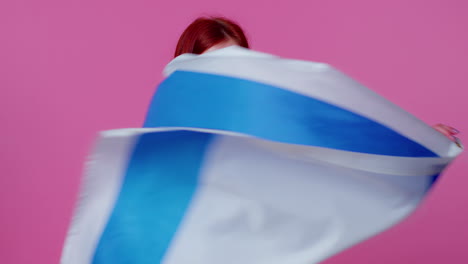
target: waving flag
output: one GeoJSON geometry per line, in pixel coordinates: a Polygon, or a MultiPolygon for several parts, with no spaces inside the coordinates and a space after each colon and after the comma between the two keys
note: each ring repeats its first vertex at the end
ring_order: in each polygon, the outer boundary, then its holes
{"type": "Polygon", "coordinates": [[[114,130],[102,132],[88,166],[76,212],[66,241],[62,258],[62,264],[114,264],[125,263],[146,264],[153,263],[176,264],[284,264],[317,263],[398,223],[417,207],[442,171],[461,151],[455,144],[413,116],[326,64],[286,59],[233,46],[201,55],[185,54],[173,60],[165,69],[166,78],[159,86],[150,106],[144,127],[114,130]]]}

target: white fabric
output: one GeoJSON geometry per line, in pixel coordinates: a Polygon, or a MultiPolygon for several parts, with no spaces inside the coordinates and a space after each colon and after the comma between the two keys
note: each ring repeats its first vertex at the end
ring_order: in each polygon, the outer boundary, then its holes
{"type": "Polygon", "coordinates": [[[179,264],[186,263],[197,264],[216,263],[231,264],[244,263],[267,264],[291,264],[316,263],[392,225],[406,216],[415,208],[427,189],[429,181],[411,182],[412,177],[402,177],[397,180],[381,175],[331,166],[323,162],[304,162],[288,158],[265,149],[245,138],[221,137],[211,147],[201,177],[201,184],[163,263],[168,264],[179,264]]]}
{"type": "Polygon", "coordinates": [[[284,59],[234,46],[197,56],[186,54],[175,59],[165,69],[165,75],[182,70],[224,75],[257,81],[279,87],[327,102],[374,120],[425,146],[440,156],[433,158],[418,158],[378,155],[274,142],[238,133],[189,127],[139,128],[110,130],[102,133],[88,167],[74,219],[65,243],[61,264],[84,264],[91,263],[100,238],[116,202],[130,157],[138,137],[144,133],[186,130],[216,134],[216,139],[209,145],[199,177],[200,183],[178,230],[163,260],[163,264],[236,264],[317,263],[336,253],[386,229],[401,220],[414,210],[425,194],[431,183],[431,176],[441,172],[461,151],[456,145],[418,119],[326,64],[284,59]]]}
{"type": "MultiPolygon", "coordinates": [[[[363,85],[359,83],[327,64],[307,61],[287,59],[268,54],[246,49],[238,46],[232,46],[199,55],[191,54],[184,54],[171,61],[166,67],[163,73],[167,76],[177,70],[182,70],[223,75],[256,81],[276,86],[325,101],[362,115],[389,127],[415,141],[427,147],[434,152],[441,156],[456,156],[461,150],[454,144],[448,144],[449,140],[436,131],[427,129],[427,125],[415,117],[369,89],[363,89],[363,85]]],[[[400,86],[395,89],[402,89],[400,86]]]]}

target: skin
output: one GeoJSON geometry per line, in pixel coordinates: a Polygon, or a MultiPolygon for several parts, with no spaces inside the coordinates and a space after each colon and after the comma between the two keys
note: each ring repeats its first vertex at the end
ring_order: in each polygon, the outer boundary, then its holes
{"type": "Polygon", "coordinates": [[[444,135],[452,141],[456,143],[457,145],[461,147],[461,145],[460,140],[454,135],[456,135],[460,132],[458,130],[450,126],[442,124],[438,124],[433,126],[432,127],[439,132],[444,135]]]}
{"type": "Polygon", "coordinates": [[[235,41],[231,39],[228,39],[228,40],[221,42],[209,48],[202,53],[202,54],[208,52],[220,49],[231,46],[236,45],[238,45],[239,44],[235,41]]]}
{"type": "MultiPolygon", "coordinates": [[[[458,130],[450,126],[442,124],[437,124],[432,126],[433,128],[439,132],[444,135],[449,139],[454,142],[458,144],[457,145],[461,146],[461,144],[459,140],[455,135],[456,135],[460,132],[458,130]]],[[[231,39],[227,40],[219,43],[209,48],[202,53],[202,54],[208,52],[224,48],[235,45],[238,45],[238,43],[231,39]]]]}

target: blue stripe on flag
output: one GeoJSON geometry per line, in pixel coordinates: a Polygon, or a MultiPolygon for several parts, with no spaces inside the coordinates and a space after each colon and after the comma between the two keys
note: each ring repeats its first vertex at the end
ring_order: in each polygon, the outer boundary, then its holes
{"type": "Polygon", "coordinates": [[[160,263],[188,207],[197,185],[198,175],[203,159],[205,150],[211,139],[211,135],[203,133],[183,131],[176,132],[151,133],[140,136],[130,160],[119,197],[95,252],[93,263],[98,264],[117,264],[130,263],[147,264],[160,263]]]}
{"type": "Polygon", "coordinates": [[[186,127],[207,128],[244,133],[257,137],[282,142],[330,148],[364,153],[410,157],[436,157],[437,155],[425,147],[415,142],[387,127],[367,118],[334,105],[273,86],[257,82],[236,78],[211,74],[182,71],[177,71],[160,84],[151,104],[144,127],[186,127]]]}

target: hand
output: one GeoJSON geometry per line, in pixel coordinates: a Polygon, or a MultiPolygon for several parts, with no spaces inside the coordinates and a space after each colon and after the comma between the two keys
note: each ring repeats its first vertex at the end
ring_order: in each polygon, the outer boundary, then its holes
{"type": "Polygon", "coordinates": [[[461,142],[455,135],[459,133],[460,132],[456,129],[452,127],[442,124],[438,124],[431,127],[433,127],[433,128],[444,135],[452,141],[456,143],[459,147],[462,147],[461,142]]]}

